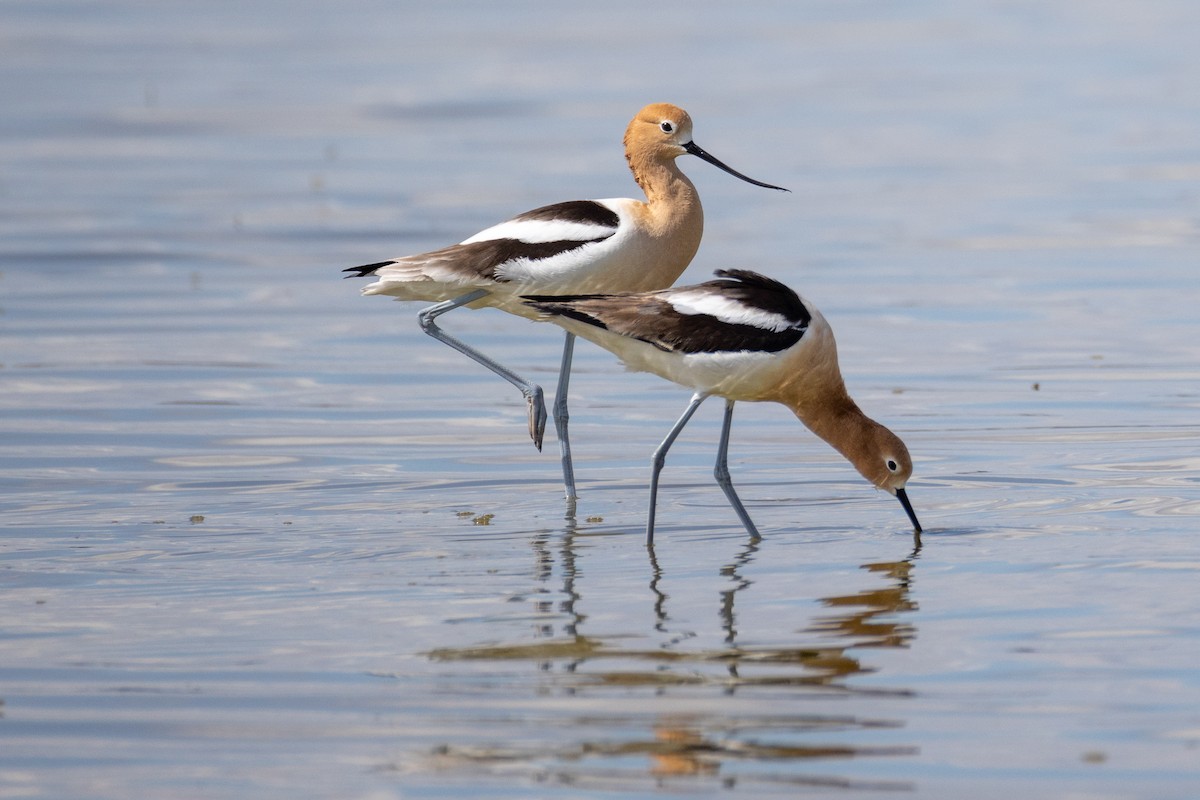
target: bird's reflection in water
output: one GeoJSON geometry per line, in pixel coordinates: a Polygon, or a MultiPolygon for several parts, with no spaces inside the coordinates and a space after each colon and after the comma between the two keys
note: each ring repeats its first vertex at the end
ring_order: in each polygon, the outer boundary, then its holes
{"type": "MultiPolygon", "coordinates": [[[[722,784],[759,781],[911,790],[911,783],[867,782],[797,773],[794,765],[857,757],[910,755],[916,751],[903,743],[879,746],[880,735],[863,736],[872,744],[855,744],[854,732],[903,728],[902,720],[878,717],[871,710],[911,695],[904,689],[854,686],[851,676],[873,671],[858,650],[911,646],[917,627],[899,618],[918,609],[912,594],[919,536],[904,558],[860,565],[873,584],[854,593],[818,599],[829,610],[787,641],[746,646],[739,643],[737,601],[755,585],[754,565],[767,541],[746,541],[719,573],[718,604],[721,644],[715,647],[688,646],[696,632],[673,630],[670,595],[664,588],[669,574],[650,547],[648,594],[657,644],[634,646],[635,637],[588,637],[578,581],[575,527],[570,523],[560,535],[535,538],[536,577],[546,583],[557,573],[556,601],[539,601],[539,608],[555,621],[539,623],[534,641],[439,650],[429,654],[439,661],[528,661],[543,674],[537,697],[577,697],[578,711],[556,705],[556,713],[568,715],[548,731],[496,732],[503,746],[476,748],[439,747],[438,762],[451,766],[527,763],[542,775],[548,761],[564,782],[576,782],[616,768],[628,780],[628,757],[643,756],[642,779],[720,777],[722,784]],[[860,698],[854,706],[839,705],[837,714],[815,714],[812,702],[799,707],[794,700],[829,696],[860,698]]],[[[601,606],[605,592],[598,589],[590,605],[601,606]]]]}
{"type": "Polygon", "coordinates": [[[822,605],[840,612],[818,618],[808,632],[856,639],[855,648],[907,647],[916,635],[915,626],[894,620],[889,616],[917,610],[916,602],[911,598],[912,574],[915,560],[920,552],[920,539],[917,533],[915,546],[909,557],[900,561],[862,564],[862,569],[884,576],[888,581],[886,586],[861,591],[856,594],[821,598],[822,605]]]}

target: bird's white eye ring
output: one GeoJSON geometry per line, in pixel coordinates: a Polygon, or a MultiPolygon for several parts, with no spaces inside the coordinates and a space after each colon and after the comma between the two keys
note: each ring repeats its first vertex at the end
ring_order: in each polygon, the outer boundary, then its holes
{"type": "Polygon", "coordinates": [[[674,124],[668,120],[660,123],[660,128],[663,132],[668,133],[672,133],[675,128],[674,124]]]}
{"type": "Polygon", "coordinates": [[[894,472],[897,470],[898,467],[897,462],[891,459],[887,459],[886,465],[889,471],[894,472]]]}

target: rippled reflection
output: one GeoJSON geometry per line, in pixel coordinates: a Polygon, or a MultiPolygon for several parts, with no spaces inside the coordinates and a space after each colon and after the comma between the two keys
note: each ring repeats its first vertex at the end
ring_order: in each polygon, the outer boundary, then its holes
{"type": "Polygon", "coordinates": [[[671,569],[649,547],[646,603],[654,618],[654,637],[589,636],[585,597],[578,591],[577,531],[570,524],[561,539],[545,535],[533,539],[534,575],[542,583],[557,581],[556,599],[536,603],[545,615],[530,640],[434,650],[428,657],[443,662],[526,661],[538,672],[537,693],[585,698],[589,711],[546,724],[553,730],[528,733],[515,721],[495,732],[493,740],[473,745],[443,744],[434,749],[434,762],[446,769],[524,768],[569,783],[619,775],[624,779],[715,778],[730,786],[746,781],[904,790],[913,786],[900,782],[865,783],[807,774],[804,766],[831,759],[915,755],[916,748],[904,742],[879,744],[850,743],[844,733],[902,729],[905,721],[889,714],[874,716],[868,710],[885,701],[890,712],[912,694],[909,690],[855,685],[850,679],[876,669],[863,661],[863,649],[911,647],[918,633],[902,616],[918,608],[912,596],[920,539],[898,560],[861,564],[865,587],[855,593],[818,598],[829,611],[795,634],[784,634],[778,643],[745,645],[739,642],[738,600],[756,583],[755,566],[764,544],[757,540],[741,544],[714,580],[721,639],[718,647],[693,644],[704,637],[694,631],[674,629],[671,595],[663,589],[671,569]],[[804,699],[840,696],[858,699],[852,713],[822,714],[804,699]],[[653,707],[640,701],[648,691],[655,700],[653,707]]]}

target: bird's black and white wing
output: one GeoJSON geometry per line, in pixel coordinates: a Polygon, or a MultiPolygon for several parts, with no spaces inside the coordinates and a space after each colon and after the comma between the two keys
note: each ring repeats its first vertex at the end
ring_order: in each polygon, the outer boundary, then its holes
{"type": "Polygon", "coordinates": [[[387,288],[393,284],[429,282],[466,287],[506,282],[525,268],[553,269],[555,260],[574,261],[583,248],[604,242],[614,236],[622,225],[619,215],[606,201],[579,200],[560,203],[532,210],[480,232],[458,244],[426,253],[349,268],[343,271],[359,277],[374,276],[377,282],[366,288],[365,293],[388,293],[387,288]]]}
{"type": "Polygon", "coordinates": [[[685,354],[731,352],[775,353],[793,346],[803,338],[813,316],[795,292],[776,280],[748,270],[718,270],[716,279],[696,285],[638,294],[590,295],[568,297],[528,296],[525,301],[545,314],[562,316],[606,330],[614,334],[646,342],[663,351],[685,354]]]}

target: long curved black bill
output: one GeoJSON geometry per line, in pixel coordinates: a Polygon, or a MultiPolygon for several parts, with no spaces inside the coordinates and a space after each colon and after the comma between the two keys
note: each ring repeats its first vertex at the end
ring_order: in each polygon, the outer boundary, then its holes
{"type": "Polygon", "coordinates": [[[748,183],[761,187],[783,191],[791,191],[785,188],[773,185],[753,179],[733,169],[692,142],[689,142],[682,147],[689,153],[748,183]]]}
{"type": "Polygon", "coordinates": [[[918,534],[922,532],[922,528],[915,514],[906,492],[904,488],[898,488],[895,493],[912,523],[914,527],[914,532],[918,534]]]}

